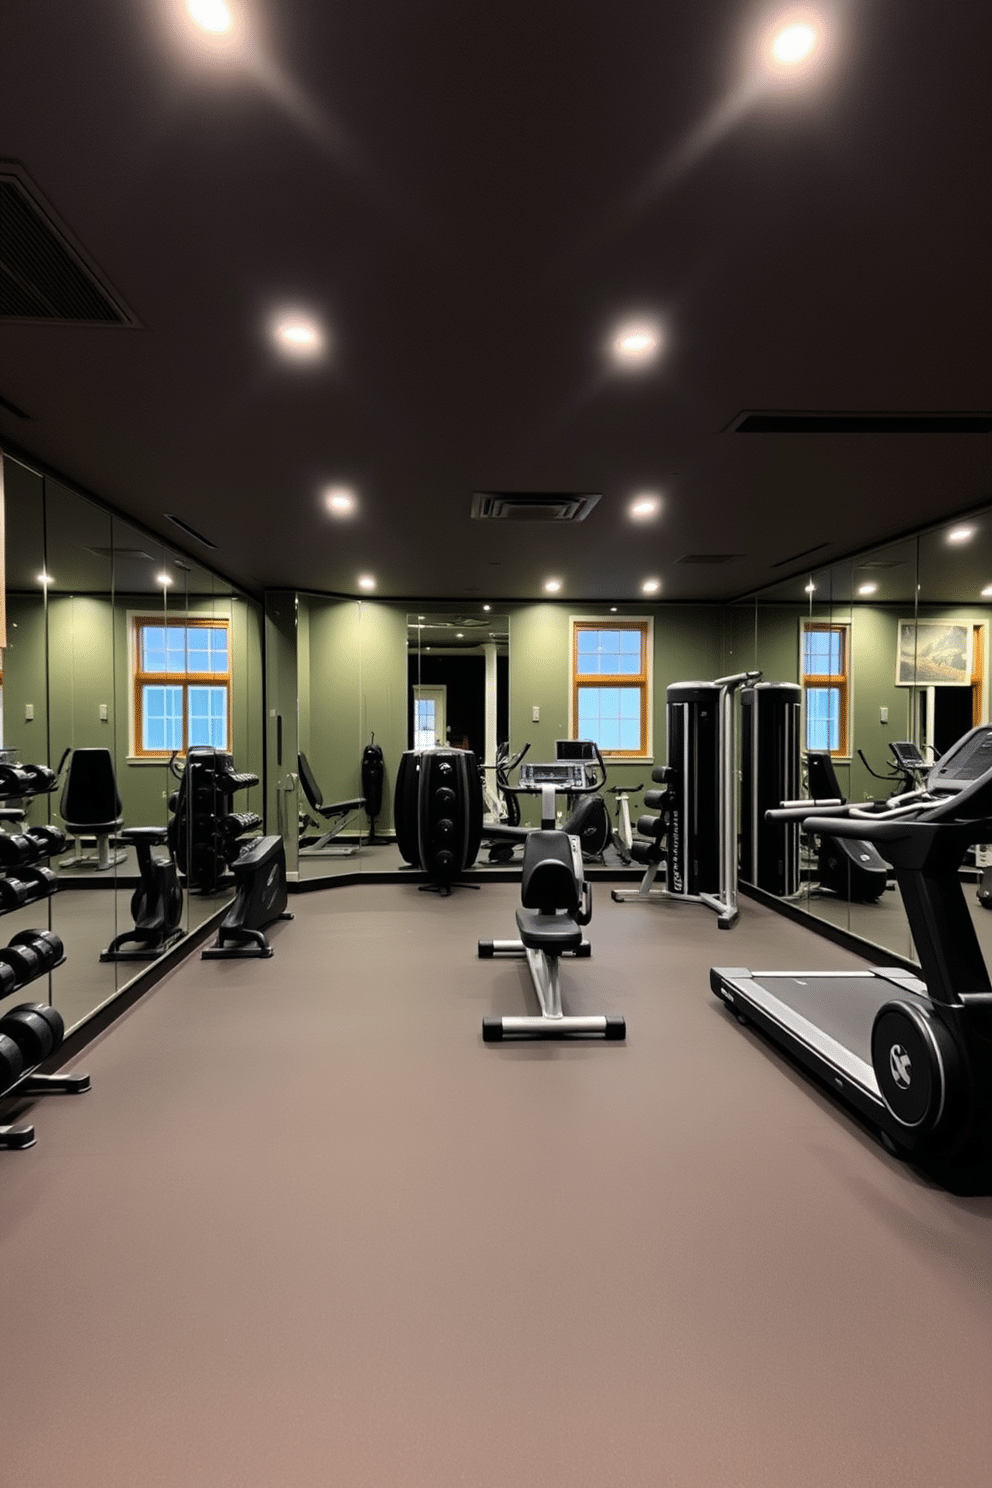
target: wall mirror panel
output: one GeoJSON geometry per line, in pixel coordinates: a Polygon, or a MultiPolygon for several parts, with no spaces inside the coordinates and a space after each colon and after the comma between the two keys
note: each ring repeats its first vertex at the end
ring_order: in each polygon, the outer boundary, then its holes
{"type": "MultiPolygon", "coordinates": [[[[747,604],[755,604],[755,660],[769,679],[804,682],[802,632],[807,625],[833,627],[839,634],[837,689],[842,696],[842,720],[828,707],[819,722],[812,716],[810,679],[805,678],[802,743],[811,748],[830,747],[841,794],[852,800],[883,799],[905,788],[889,744],[910,741],[931,761],[976,723],[990,721],[989,627],[992,622],[992,517],[988,512],[865,552],[848,562],[764,590],[738,609],[730,627],[742,655],[746,652],[747,604]],[[839,722],[843,737],[830,733],[839,722]]],[[[812,916],[843,926],[884,950],[912,958],[914,953],[899,894],[891,889],[865,901],[816,889],[819,865],[815,854],[805,865],[804,886],[797,903],[812,916]]],[[[972,884],[976,870],[967,863],[965,893],[981,937],[992,948],[992,914],[979,908],[972,884]]]]}
{"type": "MultiPolygon", "coordinates": [[[[135,845],[114,839],[114,826],[167,828],[169,798],[178,783],[167,763],[174,747],[181,747],[189,709],[189,653],[183,627],[188,615],[221,620],[231,628],[233,665],[221,680],[230,700],[225,726],[262,772],[261,634],[258,607],[191,560],[53,479],[8,456],[4,463],[8,643],[4,653],[4,745],[17,759],[63,767],[56,792],[28,801],[28,824],[76,825],[66,852],[52,857],[59,892],[16,913],[33,927],[51,927],[64,941],[67,962],[50,976],[44,989],[32,983],[32,997],[50,996],[72,1028],[147,969],[148,959],[99,959],[132,924],[132,896],[139,877],[135,845]],[[63,797],[77,756],[71,797],[63,797]]],[[[185,893],[180,927],[193,928],[232,897],[228,884],[206,901],[185,893]]],[[[219,691],[208,676],[206,690],[215,700],[219,691]]],[[[168,847],[154,847],[153,856],[168,856],[168,847]]]]}

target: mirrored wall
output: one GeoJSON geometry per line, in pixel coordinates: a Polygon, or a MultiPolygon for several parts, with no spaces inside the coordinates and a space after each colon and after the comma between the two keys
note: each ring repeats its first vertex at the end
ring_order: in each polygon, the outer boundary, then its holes
{"type": "MultiPolygon", "coordinates": [[[[132,896],[139,879],[137,848],[119,837],[131,827],[158,828],[163,839],[183,766],[183,742],[212,743],[233,753],[237,769],[263,776],[261,619],[258,605],[188,557],[8,454],[4,460],[7,643],[2,655],[3,757],[11,764],[44,764],[59,772],[54,791],[2,803],[27,815],[4,823],[8,833],[24,835],[49,824],[67,835],[66,850],[24,868],[9,864],[5,880],[34,879],[27,901],[15,907],[16,887],[0,930],[3,945],[20,929],[54,930],[65,946],[65,963],[19,996],[52,1001],[72,1029],[146,970],[152,957],[107,959],[116,938],[133,927],[132,896]],[[34,898],[39,866],[56,876],[56,892],[34,898]]],[[[214,893],[184,892],[181,910],[174,896],[172,917],[183,932],[194,929],[232,897],[229,885],[214,893]]],[[[237,810],[261,812],[261,784],[238,795],[237,810]]],[[[155,843],[152,858],[169,856],[168,845],[155,843]]],[[[141,950],[130,941],[117,950],[141,950]]]]}
{"type": "MultiPolygon", "coordinates": [[[[897,541],[764,590],[729,610],[725,621],[725,655],[729,668],[759,667],[767,680],[796,682],[803,686],[802,742],[805,750],[829,752],[841,795],[853,801],[883,799],[907,788],[891,744],[913,743],[930,763],[974,724],[990,721],[989,644],[992,621],[992,510],[915,536],[897,541]]],[[[825,920],[895,954],[912,959],[915,955],[898,893],[891,888],[865,900],[824,889],[816,842],[804,847],[801,893],[795,903],[814,919],[825,920]]],[[[968,884],[965,892],[981,938],[992,951],[992,914],[980,908],[968,884]]]]}

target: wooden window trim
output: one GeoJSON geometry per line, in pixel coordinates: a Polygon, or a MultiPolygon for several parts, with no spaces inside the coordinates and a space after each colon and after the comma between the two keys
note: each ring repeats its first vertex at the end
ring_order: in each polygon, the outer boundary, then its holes
{"type": "Polygon", "coordinates": [[[838,748],[828,751],[832,758],[850,758],[850,622],[812,621],[803,620],[801,631],[801,675],[803,695],[803,739],[806,740],[806,696],[809,689],[831,689],[838,692],[840,711],[838,739],[838,748]],[[829,632],[839,634],[841,638],[841,672],[834,674],[805,673],[805,638],[809,633],[829,632]]]}
{"type": "Polygon", "coordinates": [[[183,705],[182,728],[183,745],[178,752],[180,759],[186,755],[188,734],[188,687],[197,685],[224,686],[226,696],[227,738],[230,749],[232,725],[231,692],[232,664],[232,628],[230,618],[192,615],[160,616],[149,614],[132,616],[132,711],[133,727],[132,758],[140,760],[169,760],[172,750],[150,750],[143,747],[143,719],[142,696],[144,687],[157,685],[181,688],[183,705]],[[227,672],[145,672],[141,670],[141,635],[143,628],[223,629],[227,637],[227,672]]]}
{"type": "Polygon", "coordinates": [[[584,688],[626,687],[637,689],[640,695],[640,726],[639,747],[635,750],[602,750],[603,757],[616,761],[639,760],[648,757],[648,742],[649,710],[651,705],[650,690],[649,640],[651,629],[649,619],[591,619],[572,619],[571,662],[572,691],[571,714],[574,729],[578,726],[580,692],[584,688]],[[640,671],[636,673],[580,673],[578,643],[580,631],[637,631],[640,636],[640,671]]]}

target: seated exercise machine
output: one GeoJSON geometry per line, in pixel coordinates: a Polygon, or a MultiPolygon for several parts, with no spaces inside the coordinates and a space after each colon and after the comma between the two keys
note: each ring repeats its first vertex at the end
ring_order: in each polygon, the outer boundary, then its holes
{"type": "Polygon", "coordinates": [[[929,770],[925,788],[875,805],[824,807],[812,802],[794,803],[772,813],[777,820],[801,820],[809,832],[871,842],[893,866],[923,975],[887,967],[853,972],[755,972],[737,966],[710,969],[711,988],[745,1026],[751,1023],[876,1129],[888,1150],[913,1159],[963,1188],[992,1183],[992,985],[960,883],[959,869],[968,847],[992,836],[992,725],[971,729],[929,770]]]}
{"type": "Polygon", "coordinates": [[[531,830],[525,839],[521,884],[521,906],[515,913],[520,940],[478,941],[478,957],[526,957],[541,1011],[538,1016],[485,1017],[481,1032],[485,1042],[497,1042],[509,1037],[547,1038],[598,1035],[610,1040],[624,1040],[626,1033],[624,1018],[599,1015],[568,1015],[563,1012],[560,983],[560,960],[563,955],[589,957],[592,948],[582,934],[592,915],[591,885],[585,880],[579,838],[555,828],[555,795],[582,788],[585,774],[580,761],[521,765],[519,792],[541,794],[541,828],[531,830]]]}
{"type": "Polygon", "coordinates": [[[183,893],[173,856],[152,858],[152,848],[165,846],[168,838],[168,827],[145,826],[126,828],[118,834],[118,841],[135,847],[140,878],[139,884],[132,894],[130,908],[134,923],[132,928],[117,935],[100,955],[100,962],[154,960],[186,935],[180,924],[183,905],[183,893]]]}
{"type": "Polygon", "coordinates": [[[699,903],[717,912],[719,929],[732,928],[739,915],[737,897],[738,877],[737,692],[761,679],[761,672],[745,672],[721,678],[713,682],[690,681],[669,685],[666,695],[669,764],[652,769],[652,780],[667,789],[645,793],[644,804],[663,813],[658,818],[640,817],[636,827],[644,842],[634,840],[631,855],[647,867],[638,890],[614,890],[611,895],[617,903],[670,900],[699,903]],[[665,867],[665,888],[658,888],[653,883],[663,863],[665,867]]]}
{"type": "Polygon", "coordinates": [[[111,851],[110,842],[123,824],[123,810],[117,784],[112,754],[108,748],[78,748],[65,750],[57,770],[60,775],[67,756],[69,761],[60,803],[60,809],[65,831],[75,839],[75,849],[71,864],[73,868],[87,867],[99,871],[108,869],[125,861],[126,851],[111,851]],[[83,836],[95,838],[96,853],[82,854],[83,836]]]}
{"type": "Polygon", "coordinates": [[[305,754],[301,752],[297,755],[299,780],[309,810],[301,814],[300,854],[307,857],[341,857],[358,853],[360,842],[329,845],[366,803],[364,796],[334,803],[324,803],[321,791],[305,754]],[[316,838],[305,836],[307,828],[315,826],[320,833],[322,822],[325,830],[316,838]]]}

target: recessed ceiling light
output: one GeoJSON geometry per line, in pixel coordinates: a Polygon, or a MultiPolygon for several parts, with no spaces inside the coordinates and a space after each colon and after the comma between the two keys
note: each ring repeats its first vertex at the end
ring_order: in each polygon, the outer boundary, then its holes
{"type": "Polygon", "coordinates": [[[225,0],[187,0],[187,11],[195,23],[203,29],[220,35],[232,29],[233,17],[225,0]]]}
{"type": "Polygon", "coordinates": [[[776,32],[771,43],[771,54],[777,64],[790,68],[809,57],[817,43],[817,32],[814,26],[807,21],[797,21],[786,25],[776,32]]]}
{"type": "Polygon", "coordinates": [[[311,360],[320,356],[324,349],[324,335],[319,325],[310,317],[294,312],[285,312],[276,317],[272,325],[272,335],[278,347],[285,354],[299,360],[311,360]]]}
{"type": "Polygon", "coordinates": [[[373,590],[376,586],[376,580],[373,575],[366,574],[359,576],[358,581],[359,587],[365,590],[373,590]]]}
{"type": "Polygon", "coordinates": [[[862,595],[870,595],[876,593],[878,588],[878,584],[874,582],[867,582],[858,586],[858,593],[862,595]]]}
{"type": "Polygon", "coordinates": [[[330,488],[325,492],[325,500],[328,510],[333,514],[339,516],[349,515],[355,510],[356,502],[354,495],[348,488],[339,486],[330,488]]]}
{"type": "Polygon", "coordinates": [[[992,597],[992,583],[984,587],[981,591],[981,597],[992,597]]]}
{"type": "Polygon", "coordinates": [[[156,582],[163,587],[168,587],[172,585],[174,581],[171,575],[165,571],[161,571],[156,576],[156,582]]]}
{"type": "Polygon", "coordinates": [[[661,586],[661,581],[657,578],[649,578],[644,581],[641,586],[642,592],[646,594],[657,592],[661,586]]]}
{"type": "Polygon", "coordinates": [[[814,582],[810,581],[805,587],[805,593],[811,594],[815,592],[816,586],[814,582]]]}
{"type": "Polygon", "coordinates": [[[544,590],[547,592],[558,592],[562,586],[562,581],[557,578],[549,578],[544,583],[544,590]]]}
{"type": "Polygon", "coordinates": [[[52,577],[44,571],[37,575],[37,582],[45,587],[53,582],[52,577]]]}
{"type": "Polygon", "coordinates": [[[974,534],[974,528],[969,526],[963,526],[949,530],[947,537],[948,542],[957,544],[966,542],[972,538],[974,534]]]}
{"type": "Polygon", "coordinates": [[[624,325],[616,332],[611,343],[611,350],[615,361],[622,366],[631,367],[640,367],[651,363],[658,353],[661,342],[661,334],[657,325],[652,322],[646,321],[624,325]]]}
{"type": "Polygon", "coordinates": [[[484,612],[488,612],[491,610],[491,606],[488,604],[483,604],[482,608],[484,612]]]}
{"type": "Polygon", "coordinates": [[[657,514],[660,509],[661,503],[660,499],[657,495],[650,493],[642,493],[632,500],[629,507],[629,512],[632,517],[638,520],[645,520],[657,514]]]}
{"type": "Polygon", "coordinates": [[[610,613],[617,613],[618,607],[616,606],[611,606],[610,609],[610,613]]]}

